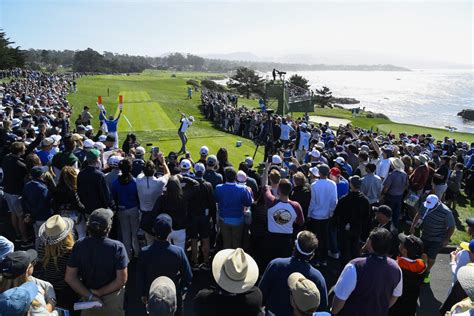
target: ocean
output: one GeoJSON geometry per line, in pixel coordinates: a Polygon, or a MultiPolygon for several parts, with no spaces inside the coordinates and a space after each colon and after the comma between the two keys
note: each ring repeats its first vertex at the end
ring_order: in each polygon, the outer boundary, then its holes
{"type": "MultiPolygon", "coordinates": [[[[312,89],[326,86],[330,88],[334,97],[348,97],[355,98],[362,103],[355,105],[341,105],[348,108],[360,106],[369,111],[383,113],[395,122],[408,123],[432,127],[441,127],[450,126],[457,127],[456,131],[474,133],[474,121],[466,121],[456,114],[464,109],[474,109],[474,70],[415,70],[408,72],[360,71],[302,71],[297,73],[308,79],[312,89]]],[[[295,72],[288,72],[286,77],[287,79],[295,72]]]]}

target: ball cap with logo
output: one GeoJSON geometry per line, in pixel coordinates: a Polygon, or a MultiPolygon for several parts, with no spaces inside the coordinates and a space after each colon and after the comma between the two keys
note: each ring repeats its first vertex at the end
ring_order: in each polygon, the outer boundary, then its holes
{"type": "Polygon", "coordinates": [[[181,160],[180,165],[181,170],[186,170],[186,171],[191,169],[192,164],[191,164],[190,160],[186,159],[182,159],[184,160],[181,160]]]}
{"type": "Polygon", "coordinates": [[[430,194],[432,195],[428,195],[425,202],[423,203],[424,207],[428,210],[430,210],[435,207],[438,203],[439,202],[439,198],[434,194],[430,194]]]}
{"type": "Polygon", "coordinates": [[[296,308],[300,311],[306,313],[311,313],[315,311],[319,306],[320,302],[320,293],[314,282],[304,277],[301,273],[295,272],[290,275],[287,280],[293,302],[296,308]]]}

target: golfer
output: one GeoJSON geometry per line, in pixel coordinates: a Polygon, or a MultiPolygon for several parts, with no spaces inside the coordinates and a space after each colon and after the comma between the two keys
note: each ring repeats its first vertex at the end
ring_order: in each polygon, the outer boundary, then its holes
{"type": "Polygon", "coordinates": [[[182,146],[178,154],[182,153],[186,153],[186,144],[188,140],[187,135],[186,137],[186,132],[189,127],[194,121],[194,117],[192,116],[186,117],[185,113],[181,113],[180,126],[178,130],[178,134],[181,140],[182,144],[182,146]]]}
{"type": "Polygon", "coordinates": [[[117,128],[120,117],[122,113],[122,108],[120,108],[120,110],[119,114],[115,120],[113,115],[110,115],[108,119],[106,117],[105,111],[100,113],[104,113],[104,121],[107,128],[108,134],[113,136],[115,137],[115,141],[113,147],[114,149],[118,148],[118,144],[119,144],[117,128]]]}

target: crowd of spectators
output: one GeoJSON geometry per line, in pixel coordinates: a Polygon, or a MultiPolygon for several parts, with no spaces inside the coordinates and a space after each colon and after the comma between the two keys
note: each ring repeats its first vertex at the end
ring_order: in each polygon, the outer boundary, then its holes
{"type": "MultiPolygon", "coordinates": [[[[235,106],[226,95],[208,92],[202,94],[202,108],[206,116],[224,129],[245,137],[264,140],[266,160],[258,163],[248,156],[235,168],[230,162],[226,148],[222,147],[214,156],[204,143],[199,152],[180,157],[177,153],[147,152],[130,133],[120,149],[116,147],[116,135],[94,130],[86,107],[73,130],[69,124],[72,108],[65,97],[81,88],[71,85],[75,75],[51,75],[25,70],[7,72],[12,79],[0,84],[1,112],[0,143],[3,191],[2,218],[6,219],[0,237],[0,315],[64,315],[66,309],[72,315],[100,315],[139,315],[128,303],[136,296],[150,315],[182,315],[185,303],[190,301],[195,315],[409,315],[415,315],[421,286],[430,283],[430,271],[440,250],[448,244],[455,229],[456,200],[463,191],[471,199],[474,193],[474,145],[447,138],[437,140],[429,134],[386,135],[349,126],[331,127],[327,124],[311,124],[307,117],[295,118],[235,106]],[[188,297],[197,273],[212,280],[212,286],[198,289],[194,297],[188,297]],[[338,277],[331,294],[328,271],[334,272],[338,277]],[[134,273],[135,291],[128,291],[129,273],[134,273]]],[[[474,222],[473,218],[467,220],[469,238],[451,253],[452,288],[440,312],[451,315],[472,315],[474,298],[474,222]]]]}

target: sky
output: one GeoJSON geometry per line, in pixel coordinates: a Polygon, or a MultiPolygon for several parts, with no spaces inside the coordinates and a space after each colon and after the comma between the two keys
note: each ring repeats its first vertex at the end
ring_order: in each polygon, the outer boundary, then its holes
{"type": "Polygon", "coordinates": [[[330,61],[332,56],[343,56],[347,63],[360,62],[360,56],[369,56],[377,61],[428,60],[473,65],[473,20],[474,10],[472,1],[386,1],[382,0],[365,2],[353,1],[231,1],[222,0],[218,2],[200,1],[139,1],[101,0],[52,1],[48,0],[0,0],[0,25],[11,39],[23,48],[60,49],[83,49],[90,47],[100,52],[108,51],[138,55],[158,56],[175,51],[202,55],[238,52],[250,52],[259,56],[279,56],[300,54],[323,57],[330,61]]]}

